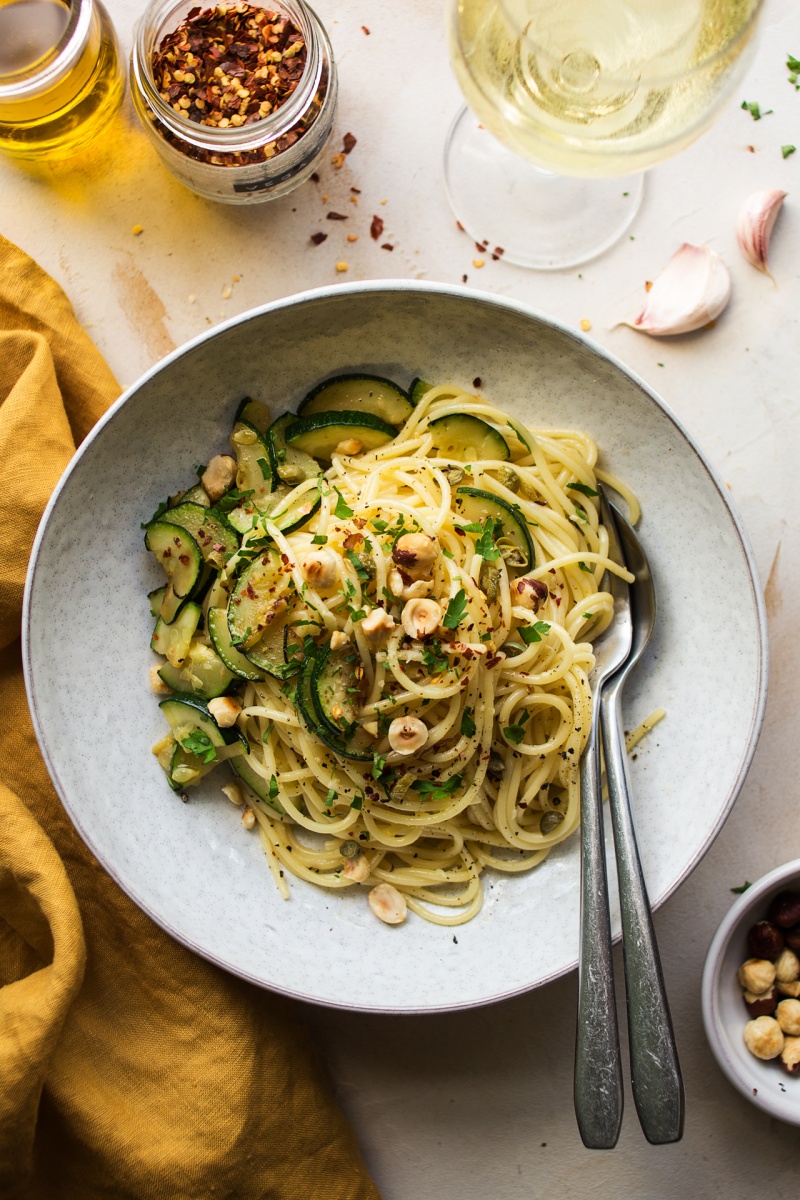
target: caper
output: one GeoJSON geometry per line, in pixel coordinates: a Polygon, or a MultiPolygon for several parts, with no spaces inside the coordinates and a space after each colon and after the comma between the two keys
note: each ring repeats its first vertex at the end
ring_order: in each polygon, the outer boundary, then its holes
{"type": "Polygon", "coordinates": [[[443,468],[443,473],[445,477],[451,485],[458,485],[463,479],[465,473],[463,469],[457,466],[451,465],[443,468]]]}
{"type": "Polygon", "coordinates": [[[500,573],[497,567],[491,562],[483,561],[479,576],[479,587],[485,594],[489,603],[493,603],[497,597],[499,589],[500,573]]]}
{"type": "Polygon", "coordinates": [[[361,847],[357,841],[351,840],[346,840],[340,845],[339,852],[343,859],[350,859],[358,857],[362,852],[361,847]]]}
{"type": "Polygon", "coordinates": [[[546,835],[551,833],[564,821],[564,813],[549,811],[542,815],[540,823],[540,830],[541,834],[546,835]]]}
{"type": "Polygon", "coordinates": [[[512,641],[507,641],[503,643],[502,649],[507,658],[513,658],[525,653],[526,647],[520,643],[512,641]]]}
{"type": "Polygon", "coordinates": [[[526,557],[521,550],[507,539],[501,538],[497,544],[504,561],[508,567],[515,568],[520,568],[526,566],[527,561],[526,557]]]}
{"type": "Polygon", "coordinates": [[[505,760],[497,751],[491,751],[487,768],[487,774],[494,779],[502,779],[505,769],[505,760]]]}
{"type": "Polygon", "coordinates": [[[376,574],[376,570],[374,562],[371,556],[368,552],[359,552],[356,556],[361,566],[366,573],[368,579],[374,579],[376,574]]]}
{"type": "Polygon", "coordinates": [[[516,493],[520,488],[520,478],[516,471],[509,467],[505,466],[498,469],[496,473],[499,482],[509,490],[516,493]]]}

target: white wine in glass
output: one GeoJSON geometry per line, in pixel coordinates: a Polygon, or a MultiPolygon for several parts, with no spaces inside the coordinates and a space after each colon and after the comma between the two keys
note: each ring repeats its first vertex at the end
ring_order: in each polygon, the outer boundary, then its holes
{"type": "Polygon", "coordinates": [[[476,239],[521,265],[555,269],[588,260],[618,239],[634,218],[642,193],[642,175],[627,176],[682,150],[709,127],[743,75],[761,0],[452,0],[450,23],[451,54],[456,76],[470,107],[458,116],[447,141],[446,176],[451,202],[461,223],[476,239]]]}

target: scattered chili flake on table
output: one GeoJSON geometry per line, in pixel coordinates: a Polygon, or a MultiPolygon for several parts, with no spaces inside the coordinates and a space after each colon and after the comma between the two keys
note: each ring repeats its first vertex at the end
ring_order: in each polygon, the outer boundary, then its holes
{"type": "Polygon", "coordinates": [[[343,137],[343,153],[348,156],[357,143],[356,137],[350,132],[346,132],[343,137]]]}
{"type": "Polygon", "coordinates": [[[327,220],[342,221],[348,219],[346,214],[341,214],[335,211],[331,210],[326,215],[327,220]]]}
{"type": "Polygon", "coordinates": [[[370,30],[364,25],[360,27],[365,35],[370,35],[370,30]]]}
{"type": "Polygon", "coordinates": [[[374,215],[370,227],[370,234],[373,239],[377,241],[383,232],[384,227],[384,223],[383,219],[376,215],[374,215]]]}
{"type": "Polygon", "coordinates": [[[381,248],[388,251],[393,251],[395,245],[388,243],[381,243],[381,248]]]}
{"type": "Polygon", "coordinates": [[[312,234],[310,240],[315,245],[320,245],[327,239],[328,235],[323,232],[317,232],[312,234]]]}
{"type": "MultiPolygon", "coordinates": [[[[190,10],[181,26],[163,38],[152,58],[153,77],[162,99],[180,116],[193,123],[216,128],[240,127],[258,122],[282,106],[295,91],[305,70],[307,51],[302,33],[285,15],[240,2],[234,6],[220,6],[203,10],[198,6],[190,10]]],[[[191,148],[191,156],[218,165],[242,165],[263,160],[292,146],[304,132],[296,127],[259,150],[218,154],[191,148]]]]}

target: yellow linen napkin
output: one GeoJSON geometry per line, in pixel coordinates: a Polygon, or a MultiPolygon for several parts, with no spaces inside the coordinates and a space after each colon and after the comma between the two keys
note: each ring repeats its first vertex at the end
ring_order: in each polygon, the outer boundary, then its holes
{"type": "Polygon", "coordinates": [[[56,284],[22,252],[0,237],[0,1197],[13,1200],[380,1200],[360,1158],[354,1136],[335,1105],[291,1003],[227,975],[173,941],[131,902],[99,865],[76,834],[54,791],[34,739],[22,680],[19,634],[23,584],[33,537],[48,497],[79,442],[120,390],[56,284]]]}

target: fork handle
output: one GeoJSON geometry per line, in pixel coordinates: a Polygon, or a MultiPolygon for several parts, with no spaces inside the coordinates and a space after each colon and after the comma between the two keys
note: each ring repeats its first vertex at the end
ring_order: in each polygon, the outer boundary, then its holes
{"type": "Polygon", "coordinates": [[[681,1140],[684,1121],[684,1089],[649,902],[637,847],[630,800],[630,791],[621,714],[622,677],[608,685],[601,696],[600,713],[608,790],[614,836],[620,896],[633,1097],[642,1129],[651,1144],[664,1144],[681,1140]]]}
{"type": "Polygon", "coordinates": [[[622,1073],[613,974],[612,949],[604,839],[598,725],[600,716],[596,710],[581,766],[581,914],[578,1015],[574,1083],[575,1110],[582,1140],[588,1148],[609,1149],[615,1147],[621,1126],[623,1102],[622,1073]]]}

